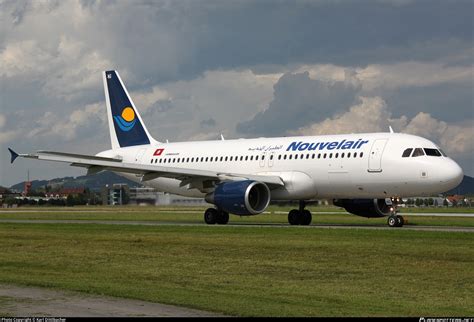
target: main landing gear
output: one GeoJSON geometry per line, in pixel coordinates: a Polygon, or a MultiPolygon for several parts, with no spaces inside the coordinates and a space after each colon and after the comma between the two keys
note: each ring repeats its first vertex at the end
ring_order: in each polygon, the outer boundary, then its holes
{"type": "Polygon", "coordinates": [[[217,223],[218,224],[224,225],[228,223],[229,219],[229,213],[226,212],[222,210],[220,210],[213,208],[209,208],[205,211],[204,215],[204,219],[206,223],[207,224],[212,225],[217,223]]]}
{"type": "Polygon", "coordinates": [[[312,215],[310,211],[306,209],[305,210],[306,202],[302,199],[299,203],[299,209],[294,209],[289,212],[288,217],[288,222],[292,225],[308,225],[311,223],[312,219],[312,215]]]}

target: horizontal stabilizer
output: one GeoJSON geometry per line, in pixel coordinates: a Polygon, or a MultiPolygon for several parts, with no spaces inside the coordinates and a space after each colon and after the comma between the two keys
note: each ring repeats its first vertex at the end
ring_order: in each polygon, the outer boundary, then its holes
{"type": "Polygon", "coordinates": [[[20,154],[18,154],[10,148],[8,148],[9,151],[11,155],[11,163],[13,163],[19,155],[20,154]]]}

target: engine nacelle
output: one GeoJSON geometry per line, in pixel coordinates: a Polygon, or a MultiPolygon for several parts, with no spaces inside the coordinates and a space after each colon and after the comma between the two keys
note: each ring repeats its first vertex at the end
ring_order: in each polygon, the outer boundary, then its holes
{"type": "Polygon", "coordinates": [[[218,185],[213,192],[206,195],[205,200],[210,203],[214,204],[219,208],[230,213],[240,215],[255,215],[261,213],[268,207],[271,196],[270,191],[266,184],[259,182],[248,180],[243,181],[225,182],[218,185]]]}
{"type": "Polygon", "coordinates": [[[394,213],[394,205],[387,203],[386,199],[334,199],[333,201],[334,205],[345,208],[346,211],[352,214],[363,217],[371,218],[388,216],[394,213]]]}

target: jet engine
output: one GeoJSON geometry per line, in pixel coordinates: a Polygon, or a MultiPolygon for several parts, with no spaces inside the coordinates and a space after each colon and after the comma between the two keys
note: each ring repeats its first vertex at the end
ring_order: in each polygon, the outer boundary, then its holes
{"type": "Polygon", "coordinates": [[[390,216],[394,213],[394,206],[392,203],[390,198],[386,199],[334,199],[333,201],[334,205],[345,208],[346,211],[350,213],[358,216],[370,218],[390,216]]]}
{"type": "Polygon", "coordinates": [[[261,213],[268,207],[271,196],[270,191],[266,184],[260,182],[248,180],[243,180],[245,181],[226,182],[218,184],[213,192],[206,195],[205,200],[210,203],[215,204],[220,209],[229,213],[240,215],[255,215],[261,213]]]}

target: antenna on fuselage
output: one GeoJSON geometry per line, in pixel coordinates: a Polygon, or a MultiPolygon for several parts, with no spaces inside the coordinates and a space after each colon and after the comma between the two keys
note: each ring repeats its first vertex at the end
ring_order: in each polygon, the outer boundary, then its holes
{"type": "Polygon", "coordinates": [[[391,126],[389,126],[390,133],[394,133],[394,132],[391,126]]]}
{"type": "Polygon", "coordinates": [[[225,141],[223,134],[221,132],[220,137],[222,141],[225,141]]]}

